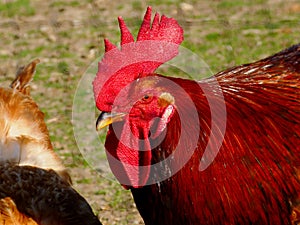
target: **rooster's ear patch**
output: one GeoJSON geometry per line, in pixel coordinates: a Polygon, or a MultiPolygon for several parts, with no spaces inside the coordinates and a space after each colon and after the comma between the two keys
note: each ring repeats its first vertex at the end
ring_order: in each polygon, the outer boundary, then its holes
{"type": "Polygon", "coordinates": [[[164,92],[159,96],[158,103],[161,107],[165,107],[169,105],[173,105],[175,103],[175,99],[174,98],[171,94],[167,92],[164,92]]]}

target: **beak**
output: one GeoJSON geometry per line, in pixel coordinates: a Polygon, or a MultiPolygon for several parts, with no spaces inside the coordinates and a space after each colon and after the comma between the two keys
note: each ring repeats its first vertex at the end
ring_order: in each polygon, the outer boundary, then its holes
{"type": "Polygon", "coordinates": [[[102,112],[99,116],[96,123],[96,129],[97,131],[115,122],[122,121],[124,117],[127,114],[123,113],[118,113],[102,112]]]}

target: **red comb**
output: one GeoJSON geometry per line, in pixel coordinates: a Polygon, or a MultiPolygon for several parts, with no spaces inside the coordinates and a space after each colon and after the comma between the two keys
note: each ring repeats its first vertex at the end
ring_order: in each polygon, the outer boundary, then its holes
{"type": "Polygon", "coordinates": [[[121,49],[118,48],[113,44],[109,40],[105,39],[105,53],[101,62],[99,62],[97,75],[93,83],[95,100],[98,108],[102,111],[110,111],[114,100],[119,91],[131,82],[143,74],[143,76],[153,73],[160,65],[175,57],[178,53],[179,44],[183,41],[183,30],[179,25],[175,19],[164,16],[160,17],[158,13],[155,14],[153,22],[151,27],[151,7],[148,7],[142,24],[137,37],[137,41],[135,43],[134,38],[128,29],[123,19],[120,16],[118,19],[121,32],[121,49]]]}

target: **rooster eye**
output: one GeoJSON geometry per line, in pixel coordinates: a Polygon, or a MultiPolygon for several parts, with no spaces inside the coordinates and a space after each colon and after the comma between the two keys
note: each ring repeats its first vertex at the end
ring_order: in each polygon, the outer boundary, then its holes
{"type": "Polygon", "coordinates": [[[150,100],[152,96],[148,94],[145,94],[142,99],[144,101],[149,101],[150,100]]]}

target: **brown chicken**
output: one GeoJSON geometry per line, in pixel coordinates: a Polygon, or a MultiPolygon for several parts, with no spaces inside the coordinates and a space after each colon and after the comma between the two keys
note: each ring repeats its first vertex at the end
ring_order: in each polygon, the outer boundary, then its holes
{"type": "Polygon", "coordinates": [[[34,74],[36,65],[40,60],[36,60],[25,67],[20,69],[15,80],[12,83],[10,88],[0,88],[0,224],[7,225],[13,224],[42,225],[61,225],[90,224],[99,225],[101,224],[84,198],[77,193],[72,187],[70,177],[62,162],[53,149],[44,119],[44,115],[30,96],[30,88],[29,84],[34,74]]]}
{"type": "Polygon", "coordinates": [[[32,79],[34,74],[36,65],[40,60],[35,60],[24,68],[19,69],[16,79],[12,83],[10,88],[0,88],[0,141],[0,161],[6,161],[15,162],[19,165],[26,165],[37,166],[46,169],[52,169],[58,172],[65,180],[71,180],[59,157],[54,152],[50,139],[47,127],[44,121],[44,114],[40,110],[38,106],[29,95],[30,91],[29,83],[32,79]]]}
{"type": "Polygon", "coordinates": [[[105,39],[105,54],[99,65],[97,75],[93,83],[96,106],[102,112],[96,123],[98,129],[109,125],[105,146],[108,160],[113,173],[123,186],[130,189],[140,213],[147,225],[155,225],[234,224],[296,224],[299,220],[300,184],[300,43],[259,61],[231,68],[199,81],[160,75],[154,72],[159,66],[176,56],[179,45],[183,39],[183,30],[174,19],[156,14],[151,24],[151,9],[149,6],[135,42],[135,40],[120,17],[121,43],[120,49],[105,39]]]}

